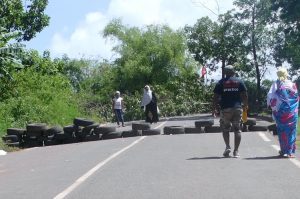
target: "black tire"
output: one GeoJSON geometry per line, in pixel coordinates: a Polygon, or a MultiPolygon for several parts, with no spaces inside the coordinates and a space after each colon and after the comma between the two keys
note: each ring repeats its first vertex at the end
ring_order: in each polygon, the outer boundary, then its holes
{"type": "Polygon", "coordinates": [[[209,119],[205,120],[195,121],[195,127],[198,128],[209,126],[213,126],[214,124],[214,119],[209,119]]]}
{"type": "Polygon", "coordinates": [[[112,139],[121,138],[122,136],[122,132],[108,132],[110,133],[103,134],[102,139],[112,139]]]}
{"type": "Polygon", "coordinates": [[[56,145],[59,143],[57,141],[53,139],[54,140],[45,140],[44,144],[46,145],[44,146],[49,146],[56,145]]]}
{"type": "Polygon", "coordinates": [[[132,130],[149,130],[151,127],[152,126],[148,123],[132,123],[132,130]]]}
{"type": "Polygon", "coordinates": [[[99,126],[94,129],[94,134],[99,135],[101,134],[104,135],[111,132],[116,132],[116,127],[101,126],[99,126]]]}
{"type": "Polygon", "coordinates": [[[88,119],[82,118],[76,118],[73,120],[73,124],[77,126],[83,126],[84,127],[94,124],[94,121],[88,119]]]}
{"type": "Polygon", "coordinates": [[[221,127],[219,126],[207,126],[204,128],[204,132],[207,133],[221,133],[222,131],[221,127]]]}
{"type": "Polygon", "coordinates": [[[141,136],[142,135],[142,131],[140,130],[134,131],[136,130],[131,130],[129,131],[123,131],[122,133],[122,137],[130,137],[141,136]]]}
{"type": "Polygon", "coordinates": [[[84,141],[84,140],[89,134],[88,135],[87,131],[77,131],[79,132],[75,132],[75,136],[78,141],[84,141]]]}
{"type": "Polygon", "coordinates": [[[25,134],[26,130],[27,129],[12,128],[8,128],[7,131],[7,135],[12,135],[23,136],[25,134]]]}
{"type": "Polygon", "coordinates": [[[256,119],[254,118],[248,118],[248,120],[244,123],[243,124],[247,125],[252,126],[256,125],[256,119]]]}
{"type": "Polygon", "coordinates": [[[85,141],[95,141],[99,140],[99,136],[97,135],[89,135],[85,137],[84,140],[85,141]]]}
{"type": "Polygon", "coordinates": [[[273,135],[278,135],[277,129],[275,129],[272,131],[273,135]]]}
{"type": "Polygon", "coordinates": [[[267,126],[257,125],[253,126],[251,124],[248,128],[249,131],[267,131],[268,129],[268,127],[267,126]]]}
{"type": "Polygon", "coordinates": [[[28,139],[24,140],[24,147],[27,148],[36,147],[43,146],[43,143],[39,140],[37,138],[35,139],[31,138],[33,139],[28,139]]]}
{"type": "Polygon", "coordinates": [[[26,126],[26,132],[27,136],[43,136],[44,132],[49,128],[47,128],[47,124],[43,123],[31,123],[26,126]]]}
{"type": "Polygon", "coordinates": [[[72,136],[68,134],[63,133],[59,133],[55,135],[53,139],[60,143],[63,143],[67,141],[67,140],[72,138],[72,136]]]}
{"type": "Polygon", "coordinates": [[[99,126],[99,124],[97,123],[90,125],[83,128],[82,131],[83,132],[87,134],[92,134],[93,133],[95,128],[99,126]]]}
{"type": "Polygon", "coordinates": [[[242,124],[241,127],[242,132],[248,132],[248,126],[244,124],[242,124]]]}
{"type": "Polygon", "coordinates": [[[71,125],[63,127],[63,132],[66,134],[71,135],[75,132],[76,128],[74,125],[71,125]]]}
{"type": "Polygon", "coordinates": [[[268,130],[271,131],[277,130],[277,128],[276,124],[272,124],[268,126],[268,130]]]}
{"type": "Polygon", "coordinates": [[[187,127],[185,127],[184,130],[185,134],[196,134],[203,133],[202,128],[187,127]]]}
{"type": "Polygon", "coordinates": [[[142,135],[144,136],[159,135],[161,134],[161,130],[159,129],[150,129],[146,130],[142,130],[142,135]]]}
{"type": "Polygon", "coordinates": [[[44,136],[52,136],[59,133],[63,132],[63,128],[62,128],[59,126],[55,126],[53,127],[52,127],[46,130],[44,134],[44,136]]]}
{"type": "Polygon", "coordinates": [[[184,127],[180,126],[168,126],[164,127],[164,134],[168,135],[173,134],[184,134],[184,127]]]}
{"type": "Polygon", "coordinates": [[[18,142],[14,142],[12,143],[6,143],[7,146],[12,147],[18,147],[19,148],[20,147],[20,143],[18,142]]]}
{"type": "Polygon", "coordinates": [[[3,136],[2,139],[5,143],[13,143],[21,141],[20,140],[18,135],[5,135],[7,136],[3,136]]]}

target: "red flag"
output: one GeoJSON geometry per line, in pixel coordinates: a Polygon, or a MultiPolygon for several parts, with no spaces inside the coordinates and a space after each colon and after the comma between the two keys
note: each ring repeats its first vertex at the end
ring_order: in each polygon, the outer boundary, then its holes
{"type": "Polygon", "coordinates": [[[202,79],[206,73],[207,73],[206,68],[207,67],[203,66],[201,71],[202,79]]]}

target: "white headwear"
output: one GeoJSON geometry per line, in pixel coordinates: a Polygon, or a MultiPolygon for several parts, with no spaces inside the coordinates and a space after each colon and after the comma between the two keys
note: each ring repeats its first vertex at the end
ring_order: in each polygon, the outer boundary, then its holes
{"type": "Polygon", "coordinates": [[[152,91],[151,91],[149,86],[147,84],[144,88],[144,92],[143,97],[141,104],[141,106],[145,106],[149,104],[151,102],[152,98],[152,91]]]}

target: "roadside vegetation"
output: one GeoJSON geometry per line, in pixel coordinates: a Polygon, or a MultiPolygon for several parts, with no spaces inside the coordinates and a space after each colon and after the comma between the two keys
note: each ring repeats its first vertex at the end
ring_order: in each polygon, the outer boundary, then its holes
{"type": "MultiPolygon", "coordinates": [[[[266,113],[270,114],[265,102],[267,91],[272,83],[265,74],[266,69],[274,70],[283,63],[290,65],[290,75],[298,84],[300,80],[297,75],[300,65],[300,19],[297,8],[300,4],[286,0],[235,0],[236,9],[219,16],[218,21],[213,21],[207,17],[201,18],[192,26],[187,25],[178,30],[173,30],[167,25],[151,25],[140,28],[127,26],[119,19],[112,20],[103,31],[103,37],[117,41],[113,50],[119,57],[111,62],[106,60],[80,59],[71,59],[66,55],[60,58],[52,58],[49,51],[45,51],[41,56],[36,50],[29,50],[22,45],[22,41],[28,41],[51,23],[49,16],[44,13],[49,0],[29,0],[25,7],[20,0],[0,0],[0,137],[6,133],[6,129],[11,127],[24,128],[29,122],[42,122],[51,125],[69,125],[75,117],[89,118],[101,123],[114,121],[113,115],[111,111],[111,99],[115,91],[119,90],[122,94],[126,103],[125,120],[137,120],[143,118],[143,113],[140,107],[140,100],[143,86],[148,83],[158,95],[158,104],[162,116],[174,116],[210,112],[210,104],[215,80],[207,78],[201,74],[201,67],[207,67],[209,73],[215,73],[219,68],[223,69],[228,64],[234,65],[238,75],[245,81],[249,91],[249,111],[254,114],[266,113]]],[[[0,149],[5,147],[0,140],[0,149]]]]}

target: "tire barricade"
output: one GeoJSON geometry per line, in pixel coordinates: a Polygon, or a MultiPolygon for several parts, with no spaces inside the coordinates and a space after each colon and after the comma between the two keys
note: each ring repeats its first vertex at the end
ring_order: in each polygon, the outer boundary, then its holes
{"type": "MultiPolygon", "coordinates": [[[[195,122],[195,127],[171,126],[164,126],[162,133],[160,129],[151,129],[151,125],[149,123],[139,122],[132,123],[132,130],[121,131],[117,131],[115,126],[101,126],[93,121],[83,118],[75,118],[72,125],[62,127],[58,126],[49,127],[44,123],[32,123],[27,125],[26,129],[14,128],[8,128],[6,135],[2,137],[3,142],[9,146],[14,147],[24,148],[62,144],[81,142],[102,140],[131,137],[140,136],[151,136],[164,134],[165,135],[191,134],[212,133],[221,133],[221,129],[220,126],[214,123],[214,118],[206,118],[195,122]]],[[[268,126],[258,125],[255,118],[248,118],[247,122],[241,124],[241,129],[243,132],[250,131],[272,131],[274,135],[277,135],[277,131],[276,124],[272,124],[268,126]]]]}

